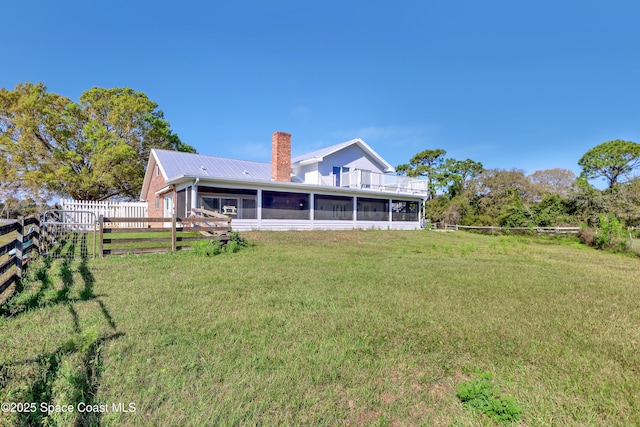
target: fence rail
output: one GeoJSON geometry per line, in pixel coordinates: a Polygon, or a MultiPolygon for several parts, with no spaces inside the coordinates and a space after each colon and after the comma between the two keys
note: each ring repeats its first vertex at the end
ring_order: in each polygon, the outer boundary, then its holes
{"type": "Polygon", "coordinates": [[[98,241],[99,246],[98,253],[100,257],[111,254],[146,253],[158,253],[191,248],[190,242],[216,239],[228,242],[231,229],[231,222],[229,218],[208,218],[198,217],[180,218],[176,217],[168,218],[145,218],[128,217],[114,218],[99,216],[98,223],[98,241]],[[124,222],[131,224],[142,224],[143,226],[135,228],[122,228],[117,225],[124,222]],[[163,226],[170,223],[170,227],[163,226]],[[140,233],[139,237],[134,235],[140,233]],[[160,226],[154,227],[157,223],[160,226]]]}
{"type": "Polygon", "coordinates": [[[433,223],[433,228],[437,230],[447,230],[451,231],[462,230],[478,230],[502,232],[507,231],[527,231],[540,233],[561,234],[574,234],[579,232],[580,227],[535,227],[537,226],[529,227],[511,227],[489,226],[466,226],[455,224],[437,223],[433,223]]]}
{"type": "MultiPolygon", "coordinates": [[[[205,218],[201,217],[183,218],[107,217],[100,215],[98,219],[99,245],[98,255],[102,257],[108,254],[143,253],[166,252],[189,248],[194,241],[217,239],[221,241],[229,241],[232,221],[228,218],[205,218]],[[140,225],[136,228],[122,228],[118,226],[123,223],[140,225]],[[151,224],[158,224],[160,227],[152,227],[151,224]],[[166,228],[164,224],[172,224],[166,228]],[[161,235],[153,235],[154,232],[161,235]]],[[[81,227],[70,227],[64,217],[64,211],[48,213],[43,221],[33,217],[21,218],[11,223],[0,225],[0,294],[23,277],[23,273],[34,251],[47,256],[53,256],[52,246],[61,246],[63,240],[79,240],[81,248],[80,252],[82,256],[89,256],[90,251],[86,236],[93,230],[86,230],[81,227]],[[60,224],[62,227],[53,227],[60,224]],[[15,232],[15,237],[10,235],[15,232]]],[[[77,251],[72,250],[65,256],[75,256],[77,251]]]]}

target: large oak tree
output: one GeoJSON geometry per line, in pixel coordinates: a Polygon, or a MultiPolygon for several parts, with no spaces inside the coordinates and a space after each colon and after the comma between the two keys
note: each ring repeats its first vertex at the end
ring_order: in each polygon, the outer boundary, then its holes
{"type": "Polygon", "coordinates": [[[52,194],[86,200],[103,200],[111,197],[136,198],[140,191],[150,150],[154,148],[193,152],[194,148],[184,144],[172,130],[158,106],[143,93],[127,88],[102,89],[94,88],[83,93],[78,103],[58,94],[49,93],[43,84],[21,83],[14,90],[0,89],[0,154],[4,160],[0,164],[0,186],[6,188],[19,187],[21,191],[35,195],[52,194]]]}

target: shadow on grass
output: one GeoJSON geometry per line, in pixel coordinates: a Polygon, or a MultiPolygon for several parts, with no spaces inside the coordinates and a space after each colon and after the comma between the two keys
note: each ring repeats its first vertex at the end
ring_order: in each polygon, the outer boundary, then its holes
{"type": "MultiPolygon", "coordinates": [[[[95,279],[88,266],[88,260],[85,258],[80,261],[76,269],[72,268],[74,261],[66,258],[57,263],[49,258],[40,258],[31,262],[30,271],[28,277],[16,283],[15,291],[0,306],[0,317],[16,317],[30,310],[64,304],[68,305],[77,302],[97,300],[102,313],[112,329],[116,329],[115,323],[104,303],[94,291],[95,279]],[[61,286],[55,290],[52,269],[55,265],[59,270],[55,275],[60,278],[61,286]],[[75,286],[83,286],[78,292],[78,297],[70,297],[71,291],[75,286]],[[75,284],[74,272],[78,272],[82,280],[82,284],[75,284]]],[[[77,320],[77,314],[74,308],[70,306],[69,310],[72,316],[77,320]]]]}
{"type": "MultiPolygon", "coordinates": [[[[29,386],[24,395],[24,401],[31,402],[38,402],[37,411],[29,413],[19,413],[16,422],[16,426],[41,426],[60,425],[71,420],[51,420],[59,414],[50,414],[40,411],[42,403],[72,405],[75,409],[80,402],[90,405],[98,404],[97,395],[101,371],[101,351],[106,343],[124,336],[121,331],[107,336],[101,336],[89,340],[85,337],[75,340],[71,339],[53,352],[42,354],[35,359],[27,360],[16,363],[26,365],[35,364],[35,379],[29,386]],[[64,363],[65,359],[79,353],[81,357],[79,369],[71,372],[61,372],[69,367],[64,363]],[[63,392],[68,401],[54,403],[55,394],[63,392]]],[[[73,425],[78,426],[100,426],[100,413],[85,412],[81,413],[73,412],[76,416],[73,425]]]]}
{"type": "MultiPolygon", "coordinates": [[[[86,234],[72,233],[57,237],[55,250],[46,257],[36,257],[31,261],[25,278],[17,283],[11,296],[0,305],[0,317],[12,319],[31,311],[62,305],[67,308],[71,318],[73,332],[66,342],[54,351],[39,355],[36,359],[0,366],[0,383],[11,375],[10,365],[28,365],[32,382],[24,387],[20,393],[22,401],[50,404],[69,404],[77,408],[78,403],[83,402],[88,405],[98,404],[97,397],[101,367],[101,353],[105,344],[124,335],[117,331],[117,326],[105,303],[95,292],[95,279],[89,267],[86,234]],[[97,330],[83,331],[81,319],[75,304],[95,300],[105,321],[114,332],[110,335],[98,335],[97,330]],[[80,261],[75,260],[79,246],[81,257],[80,261]]],[[[90,426],[101,425],[100,413],[48,414],[38,406],[36,413],[17,413],[16,425],[25,426],[63,425],[90,426]]]]}

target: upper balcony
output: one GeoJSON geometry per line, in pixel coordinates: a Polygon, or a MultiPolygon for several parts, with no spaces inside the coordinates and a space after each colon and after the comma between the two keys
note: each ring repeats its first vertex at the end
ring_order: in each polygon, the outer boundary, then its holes
{"type": "Polygon", "coordinates": [[[392,192],[402,194],[428,196],[428,183],[426,180],[402,176],[387,174],[355,169],[355,170],[342,171],[339,173],[334,173],[325,176],[319,175],[319,185],[366,190],[377,191],[392,192]]]}

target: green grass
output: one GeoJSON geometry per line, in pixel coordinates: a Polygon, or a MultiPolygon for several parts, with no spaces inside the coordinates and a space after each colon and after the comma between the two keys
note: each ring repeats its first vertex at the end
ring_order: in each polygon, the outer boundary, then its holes
{"type": "MultiPolygon", "coordinates": [[[[204,257],[190,251],[159,255],[110,257],[82,262],[54,261],[48,269],[32,269],[33,280],[3,306],[0,318],[0,397],[2,401],[44,400],[52,402],[135,403],[136,413],[106,413],[76,421],[79,425],[329,425],[494,425],[494,419],[461,402],[455,391],[459,384],[473,382],[479,372],[491,373],[493,386],[520,410],[518,423],[531,426],[640,425],[640,289],[638,282],[640,259],[603,252],[561,240],[435,232],[351,231],[347,232],[269,232],[243,233],[255,245],[238,253],[204,257]]],[[[67,415],[25,417],[0,415],[0,425],[67,425],[75,421],[67,415]]]]}

